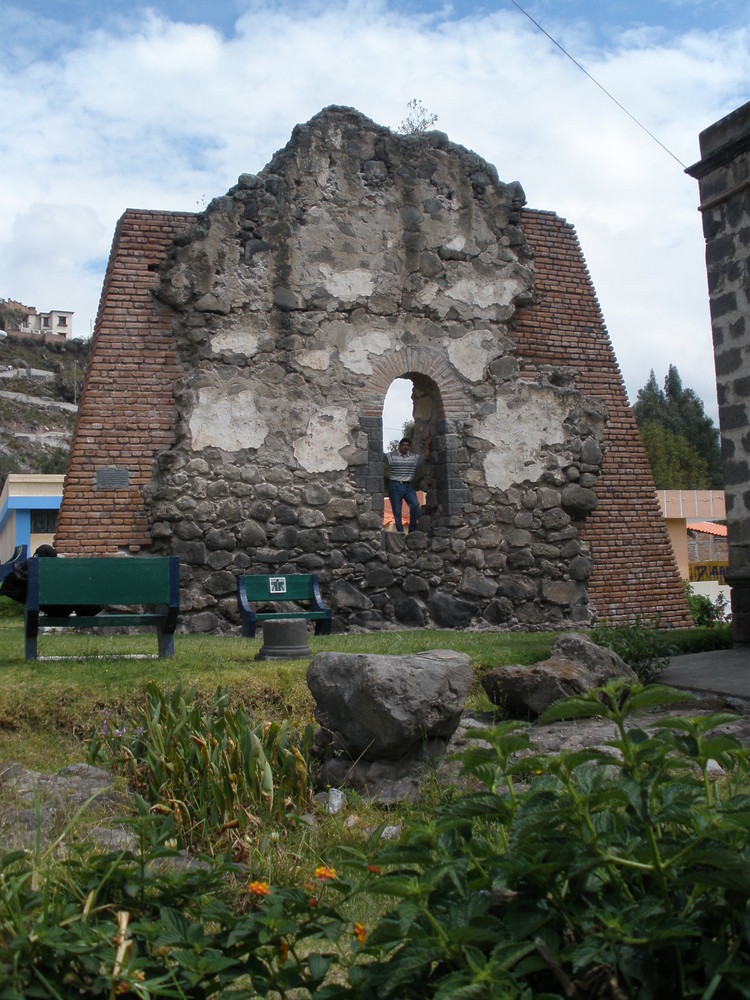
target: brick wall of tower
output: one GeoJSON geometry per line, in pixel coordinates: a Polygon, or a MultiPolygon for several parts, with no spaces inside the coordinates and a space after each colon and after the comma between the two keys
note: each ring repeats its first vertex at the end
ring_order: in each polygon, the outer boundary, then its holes
{"type": "Polygon", "coordinates": [[[600,618],[621,622],[659,617],[663,626],[686,627],[692,624],[674,555],[657,500],[650,469],[586,263],[574,227],[550,211],[523,210],[523,228],[535,256],[535,282],[542,295],[541,303],[516,313],[515,338],[522,361],[522,374],[531,377],[543,365],[570,366],[578,370],[574,385],[583,393],[602,397],[609,411],[604,462],[595,491],[600,502],[581,531],[591,547],[595,567],[589,583],[589,597],[600,618]]]}
{"type": "Polygon", "coordinates": [[[59,552],[74,555],[111,555],[120,552],[135,553],[151,545],[141,489],[151,481],[153,456],[171,443],[175,419],[174,383],[179,374],[167,312],[151,295],[155,271],[167,245],[195,218],[191,213],[128,211],[121,217],[116,228],[102,292],[77,419],[55,539],[59,552]]]}

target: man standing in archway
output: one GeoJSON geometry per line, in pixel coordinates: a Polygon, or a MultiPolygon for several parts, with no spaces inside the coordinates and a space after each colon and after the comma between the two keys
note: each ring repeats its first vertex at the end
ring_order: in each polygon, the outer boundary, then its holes
{"type": "Polygon", "coordinates": [[[410,512],[409,532],[417,530],[420,507],[416,493],[411,481],[420,465],[429,459],[432,437],[428,436],[423,455],[411,453],[410,448],[411,440],[405,437],[400,440],[397,450],[385,454],[384,459],[389,466],[390,478],[388,494],[393,514],[396,531],[403,533],[402,516],[402,504],[405,499],[410,512]]]}

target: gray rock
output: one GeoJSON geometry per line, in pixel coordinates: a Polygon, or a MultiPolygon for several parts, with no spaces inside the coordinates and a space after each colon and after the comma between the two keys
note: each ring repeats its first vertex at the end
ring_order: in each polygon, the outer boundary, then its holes
{"type": "Polygon", "coordinates": [[[464,573],[461,585],[461,592],[470,595],[486,598],[493,598],[497,591],[497,582],[493,579],[486,576],[473,567],[469,566],[464,573]]]}
{"type": "Polygon", "coordinates": [[[584,694],[616,677],[623,677],[634,683],[638,679],[633,670],[613,651],[598,646],[583,634],[569,633],[558,636],[553,645],[550,659],[529,666],[517,664],[498,668],[482,675],[481,682],[490,700],[512,717],[526,718],[539,716],[558,700],[584,694]]]}
{"type": "Polygon", "coordinates": [[[395,607],[395,616],[398,622],[403,625],[418,627],[422,627],[425,623],[427,615],[425,607],[418,599],[411,597],[406,597],[396,602],[395,607]]]}
{"type": "Polygon", "coordinates": [[[405,757],[434,737],[447,738],[457,727],[472,681],[470,657],[444,649],[407,656],[383,656],[363,654],[319,653],[311,661],[307,674],[307,682],[316,703],[316,717],[334,745],[352,760],[362,757],[367,760],[392,760],[405,757]]]}
{"type": "Polygon", "coordinates": [[[368,610],[372,609],[373,605],[370,599],[364,594],[345,581],[340,580],[334,585],[332,598],[334,606],[338,608],[343,607],[362,610],[368,610]]]}
{"type": "Polygon", "coordinates": [[[437,591],[430,599],[428,603],[428,609],[431,616],[438,625],[445,628],[459,628],[467,626],[472,619],[475,610],[474,606],[443,592],[437,591]]]}
{"type": "Polygon", "coordinates": [[[577,514],[588,514],[596,508],[598,501],[594,491],[585,487],[572,483],[565,486],[562,491],[562,504],[565,509],[572,511],[577,514]]]}

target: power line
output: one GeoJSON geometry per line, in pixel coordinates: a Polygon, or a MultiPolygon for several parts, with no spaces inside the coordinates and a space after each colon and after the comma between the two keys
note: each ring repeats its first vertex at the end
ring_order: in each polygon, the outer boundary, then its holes
{"type": "Polygon", "coordinates": [[[685,170],[687,166],[673,153],[640,121],[630,112],[600,83],[552,36],[515,0],[509,1],[522,13],[570,60],[611,100],[636,124],[671,157],[685,170]]]}

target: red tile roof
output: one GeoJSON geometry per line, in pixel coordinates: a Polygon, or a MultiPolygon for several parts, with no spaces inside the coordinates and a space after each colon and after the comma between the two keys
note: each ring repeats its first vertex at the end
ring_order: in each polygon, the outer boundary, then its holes
{"type": "Polygon", "coordinates": [[[720,537],[727,537],[727,526],[725,525],[708,522],[695,522],[686,524],[688,531],[694,531],[720,537]]]}

